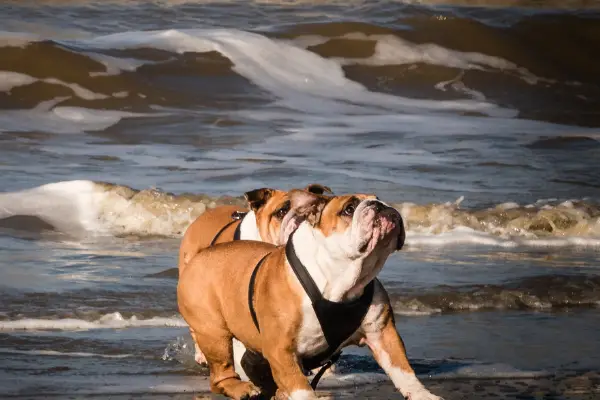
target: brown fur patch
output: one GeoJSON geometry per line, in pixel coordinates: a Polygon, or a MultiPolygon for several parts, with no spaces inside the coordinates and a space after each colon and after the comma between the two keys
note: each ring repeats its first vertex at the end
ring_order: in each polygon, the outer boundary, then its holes
{"type": "Polygon", "coordinates": [[[368,194],[352,194],[354,195],[337,196],[327,203],[324,209],[322,210],[318,225],[318,227],[325,236],[329,236],[337,232],[342,232],[346,230],[352,222],[352,218],[353,212],[349,214],[350,207],[354,207],[354,211],[360,202],[366,199],[376,199],[376,196],[368,194]]]}

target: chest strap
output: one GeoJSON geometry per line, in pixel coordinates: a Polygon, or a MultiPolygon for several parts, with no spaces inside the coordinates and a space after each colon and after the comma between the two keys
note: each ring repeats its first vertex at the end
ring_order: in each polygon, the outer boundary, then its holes
{"type": "MultiPolygon", "coordinates": [[[[358,299],[346,302],[333,302],[325,299],[305,267],[297,257],[292,242],[292,233],[286,246],[286,255],[289,263],[311,301],[314,310],[328,345],[326,350],[313,356],[301,358],[301,363],[305,370],[310,370],[321,367],[311,382],[311,386],[315,389],[321,377],[330,366],[337,361],[341,353],[338,348],[358,330],[369,308],[373,298],[375,284],[372,280],[365,288],[363,294],[358,299]]],[[[257,264],[252,273],[249,284],[248,297],[249,308],[254,324],[260,333],[260,329],[253,303],[253,299],[256,276],[260,267],[268,255],[267,253],[257,264]]],[[[256,359],[263,356],[247,350],[256,359]]]]}
{"type": "Polygon", "coordinates": [[[334,355],[338,353],[338,348],[359,329],[373,299],[375,284],[374,280],[365,286],[363,293],[359,298],[350,301],[334,302],[324,298],[308,271],[296,255],[291,234],[286,247],[286,256],[291,267],[311,301],[314,310],[328,345],[327,349],[319,354],[304,359],[303,363],[307,369],[312,369],[324,364],[334,355]]]}
{"type": "MultiPolygon", "coordinates": [[[[254,351],[247,349],[241,359],[242,367],[248,375],[250,370],[258,370],[263,375],[262,379],[268,377],[267,381],[273,379],[270,367],[263,355],[254,351]]],[[[265,260],[271,253],[267,253],[256,265],[252,273],[249,284],[248,299],[249,308],[253,322],[260,333],[260,329],[253,303],[253,298],[256,278],[258,270],[265,260]]],[[[325,364],[321,365],[321,369],[317,372],[311,382],[311,387],[315,390],[322,376],[337,360],[340,354],[338,353],[332,356],[325,364]]],[[[302,366],[307,369],[305,365],[302,366]]]]}
{"type": "Polygon", "coordinates": [[[236,228],[233,239],[235,241],[240,240],[241,223],[243,219],[247,214],[247,212],[234,211],[231,216],[232,220],[229,222],[219,230],[212,240],[209,246],[213,246],[216,242],[220,236],[228,227],[237,222],[240,221],[240,222],[236,228]]]}

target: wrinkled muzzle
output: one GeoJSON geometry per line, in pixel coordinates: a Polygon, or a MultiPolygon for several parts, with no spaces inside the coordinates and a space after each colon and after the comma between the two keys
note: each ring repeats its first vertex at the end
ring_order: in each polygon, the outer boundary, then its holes
{"type": "Polygon", "coordinates": [[[394,208],[378,200],[373,200],[366,204],[364,212],[364,217],[367,221],[369,226],[372,230],[371,240],[365,245],[365,251],[371,252],[378,243],[388,244],[390,240],[395,240],[395,250],[399,250],[403,247],[405,240],[405,231],[403,221],[399,212],[394,208]]]}

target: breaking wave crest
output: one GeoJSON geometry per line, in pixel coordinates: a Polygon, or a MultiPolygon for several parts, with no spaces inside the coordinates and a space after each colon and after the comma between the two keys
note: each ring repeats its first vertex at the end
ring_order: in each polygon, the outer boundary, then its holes
{"type": "Polygon", "coordinates": [[[521,205],[514,203],[503,203],[487,209],[460,209],[461,198],[455,202],[439,204],[419,205],[411,203],[395,204],[405,220],[408,230],[413,236],[412,240],[413,244],[425,244],[430,243],[439,244],[474,243],[510,247],[521,245],[559,246],[563,245],[600,246],[600,205],[594,202],[579,200],[570,200],[562,202],[547,200],[541,200],[533,204],[521,205]]]}
{"type": "Polygon", "coordinates": [[[138,319],[135,315],[129,318],[125,318],[118,312],[107,314],[96,320],[90,321],[79,319],[41,319],[33,318],[3,321],[0,321],[0,331],[36,331],[45,330],[68,331],[82,331],[98,329],[117,329],[141,327],[186,327],[187,325],[184,320],[179,317],[166,318],[164,317],[156,317],[145,319],[138,319]]]}
{"type": "MultiPolygon", "coordinates": [[[[173,194],[154,189],[139,190],[126,186],[102,182],[84,181],[65,181],[45,185],[23,191],[0,194],[0,228],[20,230],[25,216],[38,219],[42,228],[76,236],[101,235],[124,236],[155,236],[176,237],[181,236],[192,221],[208,209],[223,204],[244,205],[242,197],[213,197],[202,194],[173,194]]],[[[402,213],[408,232],[407,245],[424,245],[479,244],[508,247],[521,245],[542,246],[600,246],[600,205],[591,201],[575,200],[561,202],[548,200],[526,205],[507,203],[484,209],[461,209],[460,201],[437,204],[398,203],[393,205],[402,213]]]]}

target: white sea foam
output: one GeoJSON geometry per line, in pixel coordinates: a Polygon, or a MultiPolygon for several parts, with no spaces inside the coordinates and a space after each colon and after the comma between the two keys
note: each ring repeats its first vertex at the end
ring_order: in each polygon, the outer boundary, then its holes
{"type": "Polygon", "coordinates": [[[124,118],[149,117],[155,116],[158,114],[147,114],[107,110],[97,110],[80,107],[70,107],[54,106],[67,98],[57,98],[50,101],[44,102],[32,109],[0,110],[0,132],[21,132],[40,131],[61,134],[74,134],[89,131],[100,131],[116,124],[124,118]]]}
{"type": "Polygon", "coordinates": [[[433,43],[416,44],[396,36],[390,35],[367,35],[360,33],[350,33],[341,37],[346,39],[375,41],[375,50],[372,56],[365,58],[351,58],[339,59],[344,64],[358,64],[378,66],[385,65],[397,65],[422,63],[461,69],[472,69],[481,70],[492,69],[513,72],[519,75],[522,79],[531,84],[535,84],[541,79],[522,67],[505,59],[476,52],[465,52],[449,49],[433,43]]]}
{"type": "Polygon", "coordinates": [[[72,90],[75,95],[85,100],[94,100],[105,99],[109,97],[109,96],[100,93],[96,93],[89,90],[85,88],[78,84],[72,83],[68,83],[55,78],[47,78],[45,79],[41,79],[40,81],[51,84],[54,84],[66,87],[72,90]]]}
{"type": "Polygon", "coordinates": [[[141,66],[149,64],[155,64],[155,62],[145,60],[141,60],[133,58],[122,58],[110,56],[103,54],[91,52],[86,52],[85,54],[92,59],[101,63],[105,66],[106,70],[105,72],[92,72],[88,75],[92,77],[117,75],[124,71],[128,71],[130,72],[135,71],[141,66]]]}
{"type": "Polygon", "coordinates": [[[0,71],[0,91],[9,91],[15,87],[27,85],[37,82],[42,82],[66,87],[72,90],[75,95],[85,100],[95,100],[108,98],[108,96],[100,93],[93,92],[85,88],[78,84],[65,82],[55,78],[50,78],[38,79],[25,74],[8,71],[0,71]]]}
{"type": "Polygon", "coordinates": [[[24,319],[4,321],[0,321],[0,331],[39,331],[48,330],[71,331],[82,331],[100,329],[118,329],[142,327],[186,327],[187,325],[183,319],[179,317],[166,318],[164,317],[154,317],[146,319],[138,319],[135,315],[129,318],[125,318],[118,312],[114,312],[103,316],[97,320],[91,321],[70,318],[66,319],[24,319]]]}
{"type": "Polygon", "coordinates": [[[205,203],[178,202],[171,200],[172,196],[153,190],[138,193],[135,197],[133,191],[124,187],[112,186],[82,180],[53,183],[23,191],[0,194],[0,219],[18,215],[34,216],[50,224],[57,230],[76,237],[92,235],[119,235],[126,234],[170,236],[180,234],[196,217],[206,210],[205,203]]]}
{"type": "Polygon", "coordinates": [[[600,248],[600,238],[594,237],[560,237],[524,238],[515,236],[508,238],[499,237],[483,232],[479,232],[467,227],[458,227],[450,231],[439,234],[424,234],[408,231],[406,242],[407,246],[417,246],[440,247],[462,245],[476,245],[505,248],[528,247],[541,247],[548,248],[557,247],[594,248],[600,248]]]}
{"type": "Polygon", "coordinates": [[[128,358],[134,356],[131,354],[102,354],[83,352],[62,352],[51,350],[20,350],[8,348],[0,348],[0,354],[14,354],[25,355],[40,356],[63,357],[72,357],[95,358],[100,358],[119,359],[128,358]]]}
{"type": "Polygon", "coordinates": [[[0,92],[8,92],[13,88],[21,86],[28,85],[37,81],[37,79],[25,74],[9,71],[0,71],[0,92]]]}

